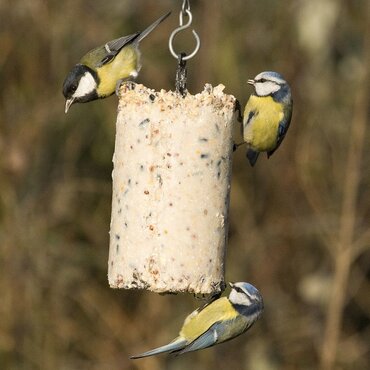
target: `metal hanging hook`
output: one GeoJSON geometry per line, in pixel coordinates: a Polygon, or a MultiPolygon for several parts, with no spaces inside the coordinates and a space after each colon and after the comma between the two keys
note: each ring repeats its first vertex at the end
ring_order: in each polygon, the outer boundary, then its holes
{"type": "MultiPolygon", "coordinates": [[[[182,7],[182,9],[179,16],[179,22],[180,26],[173,31],[170,36],[169,41],[169,49],[174,58],[178,59],[180,55],[175,52],[173,46],[173,40],[176,35],[180,32],[190,27],[190,26],[192,22],[192,14],[190,11],[190,4],[189,0],[184,0],[182,7]],[[185,25],[183,21],[183,16],[184,14],[188,16],[188,21],[185,25]]],[[[200,39],[198,35],[195,31],[196,30],[192,30],[192,32],[196,41],[196,46],[193,52],[190,54],[181,58],[185,61],[189,60],[190,59],[195,56],[198,51],[200,47],[200,39]]]]}
{"type": "Polygon", "coordinates": [[[188,10],[190,11],[190,0],[183,0],[182,8],[182,12],[186,12],[184,11],[188,10]]]}

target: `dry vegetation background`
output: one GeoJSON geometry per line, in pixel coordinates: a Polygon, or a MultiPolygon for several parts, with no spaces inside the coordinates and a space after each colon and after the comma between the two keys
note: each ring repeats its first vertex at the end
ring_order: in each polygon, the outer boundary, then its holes
{"type": "MultiPolygon", "coordinates": [[[[167,342],[175,336],[185,315],[200,304],[191,295],[161,296],[147,292],[110,290],[107,283],[108,233],[110,220],[112,159],[117,97],[82,105],[76,105],[65,115],[61,86],[67,72],[85,51],[108,40],[140,30],[171,8],[174,14],[142,43],[143,67],[139,81],[153,88],[173,88],[176,62],[168,52],[167,42],[169,34],[177,25],[181,1],[156,0],[34,0],[22,1],[0,0],[0,368],[5,370],[150,369],[248,369],[252,370],[335,369],[369,369],[370,251],[370,151],[369,128],[370,4],[369,0],[191,1],[195,27],[202,39],[202,49],[189,64],[189,90],[197,93],[206,82],[221,83],[244,104],[252,91],[245,81],[264,69],[280,71],[291,84],[295,103],[292,125],[283,145],[270,160],[261,157],[254,169],[249,167],[242,148],[235,154],[232,186],[230,236],[227,260],[227,280],[253,282],[263,294],[266,308],[262,319],[246,335],[211,349],[177,358],[159,357],[133,362],[128,356],[167,342]]],[[[192,48],[193,41],[190,33],[177,39],[177,48],[192,48]]]]}

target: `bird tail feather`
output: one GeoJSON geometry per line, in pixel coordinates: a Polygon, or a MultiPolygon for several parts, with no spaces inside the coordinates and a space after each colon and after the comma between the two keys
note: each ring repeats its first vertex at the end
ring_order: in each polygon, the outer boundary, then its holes
{"type": "Polygon", "coordinates": [[[142,40],[151,32],[163,21],[172,13],[170,12],[167,13],[159,18],[143,31],[142,31],[138,37],[135,41],[138,43],[142,40]]]}
{"type": "Polygon", "coordinates": [[[131,356],[130,359],[137,359],[150,356],[156,355],[161,353],[177,351],[183,349],[186,345],[188,342],[182,338],[178,338],[168,344],[140,354],[138,355],[131,356]]]}

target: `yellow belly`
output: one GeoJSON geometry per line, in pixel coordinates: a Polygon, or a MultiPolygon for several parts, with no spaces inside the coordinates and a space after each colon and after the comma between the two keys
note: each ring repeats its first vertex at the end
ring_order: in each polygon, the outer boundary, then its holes
{"type": "Polygon", "coordinates": [[[247,104],[244,113],[245,120],[247,119],[250,112],[252,111],[256,112],[250,123],[243,128],[243,136],[244,140],[253,150],[261,152],[262,151],[269,151],[274,149],[277,143],[278,129],[279,124],[284,116],[283,105],[275,102],[270,96],[264,97],[259,97],[252,95],[247,104]]]}
{"type": "Polygon", "coordinates": [[[113,61],[103,66],[97,70],[98,75],[100,82],[97,88],[98,96],[103,97],[108,96],[114,93],[116,88],[116,85],[119,80],[128,78],[134,74],[138,72],[139,67],[138,52],[135,48],[131,46],[124,47],[120,52],[114,59],[113,61]]]}

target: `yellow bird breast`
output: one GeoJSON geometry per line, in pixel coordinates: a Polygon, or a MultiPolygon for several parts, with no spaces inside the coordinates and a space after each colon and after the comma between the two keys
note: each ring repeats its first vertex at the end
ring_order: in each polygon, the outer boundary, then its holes
{"type": "Polygon", "coordinates": [[[98,76],[100,80],[97,90],[99,97],[103,97],[111,95],[115,92],[117,81],[128,78],[138,72],[139,67],[138,64],[138,52],[136,48],[130,45],[123,48],[110,63],[108,63],[97,69],[98,76]]]}
{"type": "Polygon", "coordinates": [[[224,321],[231,320],[237,317],[238,313],[227,298],[223,297],[215,301],[205,308],[198,313],[194,312],[189,315],[186,319],[180,333],[180,336],[190,341],[191,341],[198,337],[206,331],[215,323],[220,321],[224,321]]]}
{"type": "Polygon", "coordinates": [[[277,143],[278,127],[284,116],[283,105],[275,102],[271,96],[259,97],[252,94],[245,108],[244,115],[244,120],[248,119],[250,112],[254,112],[253,116],[248,124],[244,123],[243,130],[243,134],[244,140],[252,149],[260,152],[265,151],[269,151],[275,148],[277,143]]]}

